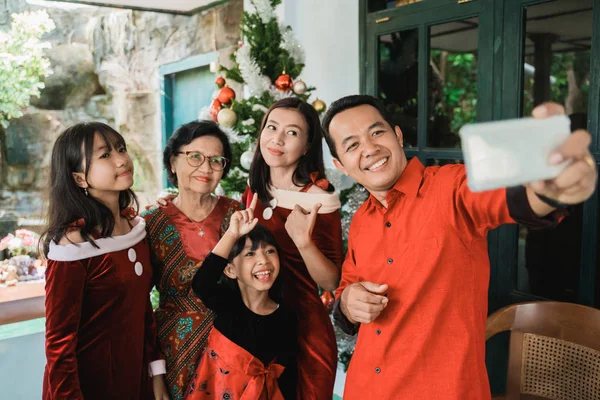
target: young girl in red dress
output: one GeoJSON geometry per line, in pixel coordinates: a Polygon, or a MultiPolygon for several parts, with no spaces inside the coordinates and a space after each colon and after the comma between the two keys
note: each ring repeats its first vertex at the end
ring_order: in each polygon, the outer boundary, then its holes
{"type": "Polygon", "coordinates": [[[257,223],[254,212],[258,198],[256,194],[248,210],[234,212],[231,218],[229,228],[195,274],[192,285],[194,291],[206,306],[216,313],[214,324],[208,340],[208,344],[198,364],[195,375],[188,389],[187,400],[221,399],[261,400],[292,400],[296,398],[297,363],[296,359],[297,345],[296,318],[282,298],[282,278],[280,268],[280,256],[275,239],[270,231],[257,223]]]}
{"type": "Polygon", "coordinates": [[[46,290],[46,364],[43,387],[43,400],[82,399],[167,399],[163,378],[165,372],[164,361],[157,359],[155,323],[149,297],[152,274],[144,220],[136,215],[132,205],[137,205],[137,200],[130,188],[133,184],[133,165],[122,136],[107,125],[100,123],[80,123],[63,132],[54,144],[50,169],[49,225],[44,239],[44,252],[48,259],[46,290]],[[154,395],[151,380],[153,374],[155,386],[154,395]]]}
{"type": "Polygon", "coordinates": [[[342,247],[340,205],[339,197],[325,178],[322,150],[322,133],[318,114],[312,106],[296,98],[284,98],[273,104],[264,116],[256,152],[250,170],[249,185],[241,201],[249,205],[251,192],[260,196],[255,213],[260,223],[268,228],[274,235],[281,250],[282,268],[290,278],[285,283],[285,293],[292,301],[289,305],[297,315],[299,343],[298,356],[298,400],[332,399],[337,363],[337,348],[334,332],[328,313],[319,296],[318,286],[327,291],[334,291],[339,283],[342,258],[342,247]]]}

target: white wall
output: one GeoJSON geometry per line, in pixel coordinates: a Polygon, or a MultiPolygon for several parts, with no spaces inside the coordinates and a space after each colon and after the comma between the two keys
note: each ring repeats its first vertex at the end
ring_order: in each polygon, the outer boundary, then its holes
{"type": "MultiPolygon", "coordinates": [[[[329,105],[334,101],[344,96],[359,93],[359,7],[358,0],[283,0],[282,6],[283,12],[279,11],[279,15],[283,14],[283,22],[287,25],[291,26],[297,39],[304,49],[305,53],[305,68],[300,78],[309,85],[317,88],[314,94],[329,105]]],[[[324,142],[324,159],[329,180],[335,183],[336,189],[340,190],[352,185],[352,180],[339,173],[334,167],[331,156],[324,142]]]]}
{"type": "MultiPolygon", "coordinates": [[[[313,93],[328,104],[342,96],[359,93],[359,57],[358,0],[284,0],[275,12],[283,23],[292,27],[294,33],[299,42],[303,47],[306,55],[305,68],[300,78],[309,85],[318,89],[313,93]]],[[[252,8],[249,0],[244,0],[244,8],[247,10],[252,8]]]]}
{"type": "Polygon", "coordinates": [[[301,78],[309,85],[317,87],[316,95],[328,104],[342,96],[359,93],[359,55],[358,0],[283,0],[283,9],[284,23],[292,27],[297,39],[304,48],[306,55],[306,65],[301,78]]]}

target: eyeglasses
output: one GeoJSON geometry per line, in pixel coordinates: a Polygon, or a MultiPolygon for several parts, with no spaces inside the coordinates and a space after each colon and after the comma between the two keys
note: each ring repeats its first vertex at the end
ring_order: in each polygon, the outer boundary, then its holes
{"type": "Polygon", "coordinates": [[[205,161],[207,159],[212,170],[219,171],[223,170],[227,164],[228,160],[224,157],[218,156],[213,156],[209,157],[204,155],[200,152],[196,151],[187,151],[183,152],[176,152],[177,155],[181,154],[185,154],[188,164],[193,167],[200,167],[205,161]]]}

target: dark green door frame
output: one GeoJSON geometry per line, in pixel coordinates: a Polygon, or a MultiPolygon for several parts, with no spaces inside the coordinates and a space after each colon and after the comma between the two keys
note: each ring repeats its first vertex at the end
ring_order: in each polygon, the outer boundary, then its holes
{"type": "MultiPolygon", "coordinates": [[[[522,109],[522,84],[515,85],[515,82],[523,83],[523,69],[521,63],[523,56],[524,31],[523,24],[526,7],[546,3],[548,0],[504,0],[504,28],[503,67],[501,97],[502,95],[500,119],[519,117],[522,109]]],[[[594,222],[583,224],[579,289],[578,303],[593,306],[600,306],[600,299],[595,299],[597,272],[596,258],[598,251],[596,247],[598,231],[598,192],[584,205],[584,221],[594,222]]],[[[489,290],[498,294],[495,304],[490,304],[490,309],[495,309],[515,302],[537,300],[535,296],[514,290],[516,278],[517,261],[516,257],[518,228],[514,226],[506,226],[499,229],[499,237],[504,254],[500,254],[499,270],[491,272],[497,276],[489,290]]],[[[599,129],[598,125],[600,80],[600,40],[592,40],[591,80],[588,109],[588,129],[592,135],[592,151],[596,159],[599,160],[598,145],[599,129]]],[[[593,0],[594,11],[592,25],[597,34],[592,37],[598,38],[600,21],[600,0],[593,0]]]]}
{"type": "MultiPolygon", "coordinates": [[[[494,10],[484,7],[485,1],[475,0],[457,5],[455,0],[438,0],[412,4],[408,6],[366,14],[361,19],[362,23],[359,27],[361,31],[361,92],[377,96],[377,84],[378,36],[411,29],[418,29],[419,35],[418,50],[419,72],[419,93],[428,93],[429,54],[429,26],[475,17],[479,17],[479,26],[494,26],[494,10]]],[[[494,73],[485,73],[493,70],[493,30],[478,28],[478,90],[477,117],[479,121],[493,120],[494,73]]],[[[427,148],[427,96],[418,96],[419,117],[418,124],[418,143],[416,148],[406,150],[408,157],[417,156],[424,162],[429,158],[448,159],[462,159],[461,150],[431,148],[427,148]]],[[[367,12],[366,0],[360,0],[361,13],[367,12]]]]}
{"type": "MultiPolygon", "coordinates": [[[[427,93],[429,52],[428,26],[475,16],[479,16],[478,77],[478,121],[503,119],[520,116],[521,106],[521,85],[514,84],[522,81],[523,12],[525,6],[543,3],[548,0],[475,0],[458,4],[457,0],[427,0],[398,8],[368,13],[367,0],[359,0],[360,64],[361,92],[377,96],[378,35],[415,28],[419,29],[419,93],[427,93]]],[[[489,247],[491,267],[491,281],[489,299],[490,311],[515,302],[539,299],[531,295],[514,290],[517,264],[517,243],[518,227],[505,225],[489,234],[489,247]]],[[[598,256],[596,246],[598,233],[598,193],[584,205],[584,220],[593,222],[584,224],[582,239],[582,255],[579,300],[581,304],[600,306],[600,298],[594,298],[598,279],[596,261],[598,256]]],[[[600,160],[599,124],[600,96],[600,39],[592,41],[591,80],[589,96],[588,129],[593,137],[592,149],[597,161],[600,160]]],[[[450,149],[434,149],[426,147],[427,97],[422,95],[418,99],[419,110],[418,147],[406,151],[408,156],[417,156],[423,161],[429,158],[452,159],[462,159],[461,151],[450,149]]],[[[593,0],[593,38],[600,38],[600,0],[593,0]]]]}

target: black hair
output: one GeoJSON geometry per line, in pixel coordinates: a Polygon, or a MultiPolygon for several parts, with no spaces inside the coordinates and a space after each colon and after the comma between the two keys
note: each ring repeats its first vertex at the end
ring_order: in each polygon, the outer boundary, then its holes
{"type": "Polygon", "coordinates": [[[391,127],[394,128],[395,124],[391,122],[391,120],[381,102],[375,97],[368,95],[351,95],[339,99],[333,102],[328,109],[323,117],[322,126],[323,134],[331,153],[334,158],[339,159],[334,140],[330,134],[329,127],[332,120],[336,115],[346,110],[363,105],[368,105],[374,107],[391,127]]]}
{"type": "MultiPolygon", "coordinates": [[[[295,97],[288,97],[280,100],[272,104],[265,114],[262,121],[257,142],[260,147],[260,136],[266,125],[270,114],[275,109],[280,108],[293,109],[299,112],[304,119],[308,127],[308,150],[306,154],[301,157],[292,178],[293,183],[299,186],[303,186],[311,182],[310,175],[313,172],[318,172],[320,178],[326,178],[322,150],[322,132],[318,114],[312,105],[295,97]]],[[[250,168],[249,177],[249,184],[252,192],[257,194],[262,202],[265,203],[271,200],[272,196],[269,189],[271,183],[270,172],[270,168],[266,163],[259,148],[257,148],[250,168]]],[[[334,187],[330,184],[327,191],[334,192],[334,187]]]]}
{"type": "MultiPolygon", "coordinates": [[[[270,245],[276,248],[279,259],[280,266],[278,276],[269,291],[269,297],[275,302],[280,303],[283,298],[283,287],[285,279],[285,274],[282,262],[282,258],[280,249],[276,241],[274,236],[270,230],[261,224],[257,224],[255,228],[250,232],[237,240],[229,254],[228,261],[230,262],[242,252],[246,244],[246,239],[250,239],[252,245],[251,250],[254,251],[259,248],[265,247],[270,245]]],[[[226,282],[229,286],[239,291],[239,287],[237,281],[223,274],[221,279],[226,282]]]]}
{"type": "Polygon", "coordinates": [[[215,121],[205,120],[190,122],[181,126],[171,135],[163,152],[163,165],[166,171],[168,179],[176,188],[178,186],[177,177],[172,171],[171,160],[180,151],[181,147],[191,143],[194,140],[200,137],[209,136],[215,137],[221,142],[223,150],[223,156],[228,160],[223,172],[223,178],[226,177],[230,169],[232,161],[232,149],[228,137],[215,121]]]}
{"type": "MultiPolygon", "coordinates": [[[[75,172],[84,172],[86,179],[90,168],[94,147],[94,138],[97,133],[110,151],[126,147],[124,138],[116,131],[108,125],[98,122],[84,122],[69,127],[58,137],[53,147],[50,166],[50,174],[48,216],[48,224],[43,236],[43,251],[46,256],[49,249],[50,240],[59,243],[71,225],[82,218],[85,224],[80,228],[80,233],[83,239],[97,247],[92,236],[97,233],[102,237],[111,237],[115,224],[114,215],[108,207],[90,195],[86,195],[84,189],[78,186],[73,176],[75,172]]],[[[139,208],[137,197],[130,188],[119,193],[119,207],[121,211],[132,206],[139,208]]]]}

